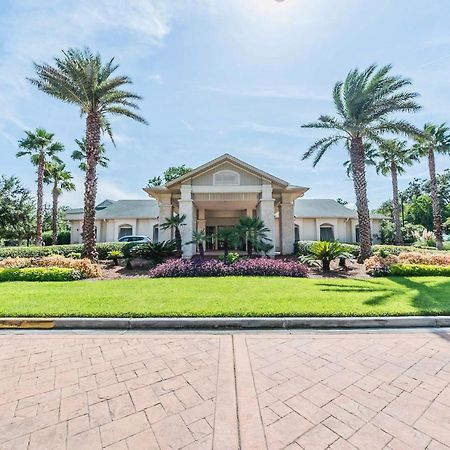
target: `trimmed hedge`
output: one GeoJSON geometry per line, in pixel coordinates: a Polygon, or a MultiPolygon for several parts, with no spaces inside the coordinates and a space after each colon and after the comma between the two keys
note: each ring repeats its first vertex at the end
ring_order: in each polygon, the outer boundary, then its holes
{"type": "MultiPolygon", "coordinates": [[[[81,253],[83,249],[83,244],[71,244],[67,245],[47,246],[38,247],[40,246],[5,247],[0,248],[0,260],[9,257],[17,257],[28,258],[55,255],[69,256],[72,253],[81,253]]],[[[102,260],[107,260],[109,251],[117,250],[121,251],[125,244],[126,243],[114,242],[109,242],[105,243],[98,243],[96,246],[99,257],[102,260]]]]}
{"type": "Polygon", "coordinates": [[[68,268],[46,267],[30,267],[28,268],[10,268],[0,269],[0,282],[15,281],[31,281],[35,282],[54,281],[69,281],[78,280],[82,278],[81,272],[77,270],[68,268]]]}
{"type": "Polygon", "coordinates": [[[422,264],[394,264],[390,266],[390,271],[389,275],[394,276],[450,276],[450,266],[434,266],[422,264]]]}

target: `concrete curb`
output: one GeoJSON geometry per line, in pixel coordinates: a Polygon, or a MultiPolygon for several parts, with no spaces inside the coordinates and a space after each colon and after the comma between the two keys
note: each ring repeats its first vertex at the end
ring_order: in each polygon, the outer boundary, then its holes
{"type": "Polygon", "coordinates": [[[186,329],[353,329],[376,328],[389,328],[450,327],[450,316],[402,316],[400,317],[321,317],[317,318],[295,317],[272,317],[235,318],[231,317],[217,318],[47,318],[0,318],[0,329],[106,329],[137,330],[186,329]]]}

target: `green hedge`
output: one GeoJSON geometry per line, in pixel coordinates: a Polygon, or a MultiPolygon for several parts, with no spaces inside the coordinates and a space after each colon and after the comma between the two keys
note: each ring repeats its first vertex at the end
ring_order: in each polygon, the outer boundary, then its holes
{"type": "Polygon", "coordinates": [[[450,276],[450,266],[435,266],[420,264],[394,264],[390,266],[390,271],[389,275],[396,276],[450,276]]]}
{"type": "MultiPolygon", "coordinates": [[[[39,247],[37,246],[32,246],[28,247],[24,246],[20,247],[6,247],[0,248],[0,259],[8,257],[34,257],[56,255],[68,256],[72,253],[81,253],[83,249],[83,244],[70,244],[68,245],[46,246],[39,247]]],[[[115,250],[121,250],[125,244],[117,242],[109,242],[105,243],[98,243],[96,247],[100,260],[106,260],[109,252],[115,250]]]]}
{"type": "Polygon", "coordinates": [[[15,281],[40,281],[38,282],[47,281],[71,281],[81,279],[81,275],[80,271],[68,268],[48,267],[34,267],[30,268],[12,268],[0,269],[0,282],[15,281]]]}

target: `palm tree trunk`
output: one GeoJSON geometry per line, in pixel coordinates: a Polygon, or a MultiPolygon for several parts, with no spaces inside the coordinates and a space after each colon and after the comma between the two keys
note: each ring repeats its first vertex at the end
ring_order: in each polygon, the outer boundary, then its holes
{"type": "Polygon", "coordinates": [[[223,244],[224,256],[225,262],[227,262],[227,258],[229,253],[229,244],[227,239],[224,239],[223,244]]]}
{"type": "Polygon", "coordinates": [[[443,239],[442,222],[442,218],[439,201],[437,190],[437,182],[436,177],[435,158],[434,151],[433,147],[429,147],[428,158],[430,181],[430,188],[432,201],[432,205],[434,225],[434,232],[436,239],[436,248],[442,251],[443,247],[443,239]]]}
{"type": "Polygon", "coordinates": [[[397,168],[396,164],[392,160],[390,169],[391,171],[391,175],[393,195],[393,217],[395,228],[395,245],[403,245],[403,240],[401,226],[399,198],[398,189],[398,185],[397,168]]]}
{"type": "Polygon", "coordinates": [[[53,202],[52,207],[52,244],[55,245],[57,244],[58,230],[58,198],[59,196],[58,183],[55,179],[54,184],[52,191],[53,202]]]}
{"type": "Polygon", "coordinates": [[[182,255],[182,240],[180,231],[178,227],[175,227],[175,236],[177,251],[179,257],[183,256],[182,255]]]}
{"type": "Polygon", "coordinates": [[[37,179],[37,206],[36,229],[36,233],[35,242],[37,246],[42,246],[43,213],[43,185],[44,171],[45,161],[43,152],[41,151],[40,155],[39,155],[37,179]]]}
{"type": "Polygon", "coordinates": [[[201,259],[204,259],[204,247],[203,242],[199,242],[198,244],[199,252],[201,259]]]}
{"type": "Polygon", "coordinates": [[[83,251],[83,256],[95,261],[99,258],[96,249],[95,222],[95,208],[97,189],[97,177],[96,170],[98,159],[98,155],[100,140],[100,115],[96,112],[90,112],[87,117],[86,122],[86,159],[87,164],[85,181],[84,204],[83,237],[84,248],[83,251]]]}
{"type": "Polygon", "coordinates": [[[251,239],[247,240],[247,252],[249,257],[252,257],[253,253],[253,244],[251,240],[249,240],[251,239]]]}
{"type": "Polygon", "coordinates": [[[370,257],[371,253],[372,240],[371,233],[370,219],[367,194],[367,185],[365,171],[365,159],[364,148],[362,140],[359,136],[351,139],[350,154],[352,166],[354,186],[358,217],[360,244],[360,252],[357,260],[360,264],[370,257]]]}

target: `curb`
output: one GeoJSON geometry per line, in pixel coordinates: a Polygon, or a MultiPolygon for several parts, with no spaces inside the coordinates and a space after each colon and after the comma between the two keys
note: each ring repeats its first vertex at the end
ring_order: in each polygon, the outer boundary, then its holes
{"type": "Polygon", "coordinates": [[[273,317],[235,318],[231,317],[217,318],[48,318],[0,318],[0,329],[87,329],[156,330],[187,329],[332,329],[398,328],[450,327],[450,316],[402,316],[400,317],[324,317],[316,318],[294,317],[273,317]]]}

